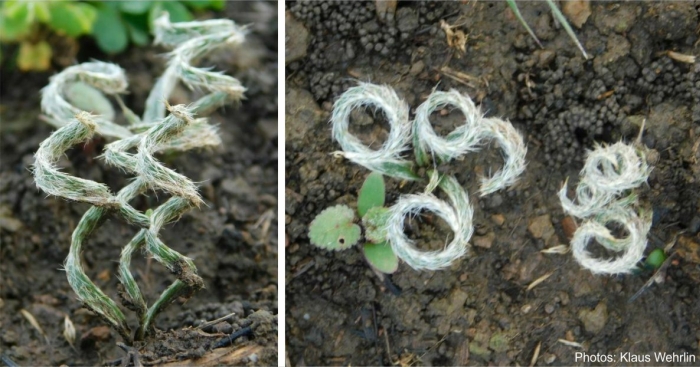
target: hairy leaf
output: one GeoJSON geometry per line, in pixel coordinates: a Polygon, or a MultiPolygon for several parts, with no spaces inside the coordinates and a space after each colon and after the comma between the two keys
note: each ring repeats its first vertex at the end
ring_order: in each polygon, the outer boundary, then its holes
{"type": "Polygon", "coordinates": [[[362,218],[362,222],[365,229],[365,238],[371,242],[376,243],[387,241],[387,235],[386,226],[389,216],[389,209],[384,207],[371,207],[362,218]]]}
{"type": "Polygon", "coordinates": [[[344,205],[339,205],[325,209],[312,222],[309,228],[309,237],[312,244],[318,247],[330,250],[341,250],[346,249],[354,245],[359,241],[361,234],[361,230],[359,226],[353,223],[354,219],[354,213],[352,209],[344,205]]]}

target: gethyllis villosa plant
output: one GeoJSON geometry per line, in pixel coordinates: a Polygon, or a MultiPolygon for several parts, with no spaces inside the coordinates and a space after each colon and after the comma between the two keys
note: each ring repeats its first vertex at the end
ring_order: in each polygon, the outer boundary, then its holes
{"type": "Polygon", "coordinates": [[[576,190],[576,204],[567,197],[567,182],[558,193],[564,212],[585,221],[574,233],[571,243],[574,258],[582,266],[595,274],[606,274],[629,273],[637,269],[637,263],[642,259],[647,243],[647,235],[651,227],[651,211],[640,208],[637,196],[634,190],[647,180],[651,170],[647,163],[643,147],[635,147],[619,142],[609,146],[598,146],[589,153],[581,173],[581,177],[576,190]],[[591,240],[595,240],[606,249],[623,254],[618,258],[610,260],[594,258],[586,249],[591,240]],[[606,225],[612,223],[620,224],[629,234],[623,238],[617,238],[606,225]]]}
{"type": "MultiPolygon", "coordinates": [[[[405,180],[421,180],[420,176],[415,173],[415,166],[434,166],[480,150],[488,140],[496,141],[502,150],[505,161],[504,167],[490,177],[482,177],[480,191],[483,196],[514,184],[525,168],[526,148],[522,137],[509,122],[495,118],[485,118],[469,97],[453,90],[447,92],[433,91],[426,101],[418,107],[414,121],[409,120],[409,107],[390,87],[360,83],[355,87],[349,88],[335,103],[331,118],[333,139],[339,143],[344,151],[335,153],[369,169],[384,175],[405,180]],[[383,111],[391,128],[387,139],[380,149],[372,150],[349,132],[350,113],[354,108],[373,107],[383,111]],[[428,120],[434,111],[447,106],[455,107],[462,112],[465,118],[464,123],[445,137],[438,137],[428,120]],[[404,159],[403,155],[413,143],[415,162],[404,159]]],[[[364,215],[365,236],[379,243],[377,235],[381,234],[391,246],[392,251],[414,269],[438,270],[449,266],[453,261],[466,254],[473,231],[473,212],[466,192],[453,176],[439,174],[436,169],[428,169],[429,182],[424,193],[403,196],[392,206],[384,211],[375,210],[364,215]],[[432,211],[446,221],[455,234],[453,240],[441,251],[420,251],[403,231],[405,216],[419,213],[423,210],[432,211]],[[450,203],[439,199],[431,192],[438,187],[448,196],[450,203]],[[367,214],[373,214],[372,223],[368,226],[367,214]]],[[[309,232],[311,243],[320,247],[317,235],[313,230],[309,232]]],[[[318,225],[318,216],[311,225],[318,225]]]]}
{"type": "Polygon", "coordinates": [[[186,211],[203,203],[195,184],[186,177],[162,165],[154,156],[158,152],[189,149],[221,144],[216,129],[202,117],[219,107],[241,99],[245,89],[237,79],[191,65],[192,60],[222,46],[237,46],[244,40],[246,30],[229,20],[214,20],[171,24],[166,13],[155,22],[155,43],[173,47],[165,73],[156,83],[147,100],[144,115],[140,118],[125,106],[117,94],[126,92],[127,83],[124,71],[116,65],[96,61],[73,66],[51,78],[49,85],[43,90],[42,105],[46,120],[59,129],[43,142],[36,154],[34,173],[37,186],[49,194],[94,205],[84,215],[75,229],[65,267],[69,283],[85,306],[98,314],[120,333],[127,343],[144,339],[153,329],[153,318],[178,296],[188,297],[204,286],[192,260],[166,246],[159,238],[159,231],[166,223],[176,220],[186,211]],[[83,269],[80,259],[83,243],[109,213],[116,213],[129,223],[142,228],[122,251],[119,263],[119,279],[125,289],[120,294],[124,306],[137,313],[140,326],[133,337],[121,308],[91,281],[83,269]],[[71,176],[60,171],[56,164],[64,152],[74,145],[89,141],[94,133],[116,140],[105,147],[103,158],[106,163],[134,175],[134,180],[115,194],[104,184],[71,176]],[[169,269],[177,278],[149,308],[147,304],[129,268],[132,255],[136,250],[142,250],[169,269]],[[171,106],[165,102],[179,80],[189,87],[211,92],[190,105],[171,106]],[[159,190],[172,195],[165,203],[144,213],[132,207],[128,201],[149,190],[159,190]],[[116,97],[129,124],[125,127],[112,121],[114,114],[102,93],[116,97]],[[81,91],[82,98],[74,96],[75,89],[81,91]],[[94,115],[82,110],[89,110],[100,114],[94,115]]]}

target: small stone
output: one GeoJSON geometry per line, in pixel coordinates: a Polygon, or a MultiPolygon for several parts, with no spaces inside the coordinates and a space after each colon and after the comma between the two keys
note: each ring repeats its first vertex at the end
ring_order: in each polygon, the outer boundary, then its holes
{"type": "Polygon", "coordinates": [[[307,53],[307,49],[311,40],[309,36],[309,32],[302,23],[295,19],[296,18],[288,10],[285,15],[285,34],[288,35],[285,41],[285,64],[288,64],[296,60],[303,58],[307,53]]]}
{"type": "Polygon", "coordinates": [[[600,302],[595,309],[591,310],[582,310],[579,314],[579,318],[584,325],[586,331],[592,334],[597,334],[602,331],[605,326],[607,322],[608,317],[607,306],[604,302],[600,302]]]}
{"type": "Polygon", "coordinates": [[[567,216],[562,219],[561,224],[563,228],[564,233],[567,239],[571,240],[578,226],[574,220],[571,216],[567,216]]]}
{"type": "Polygon", "coordinates": [[[494,232],[492,231],[483,236],[475,236],[474,239],[474,245],[478,247],[487,249],[491,248],[496,236],[494,232]]]}
{"type": "Polygon", "coordinates": [[[545,312],[548,314],[552,314],[555,310],[555,306],[551,304],[546,304],[545,307],[545,312]]]}
{"type": "Polygon", "coordinates": [[[531,311],[532,307],[531,305],[527,304],[521,307],[521,311],[523,314],[527,314],[531,311]]]}
{"type": "Polygon", "coordinates": [[[496,224],[499,226],[502,226],[505,222],[505,216],[501,214],[496,214],[491,216],[491,220],[496,224]]]}
{"type": "Polygon", "coordinates": [[[547,365],[552,364],[556,359],[556,355],[549,353],[548,353],[544,355],[544,360],[547,365]]]}
{"type": "Polygon", "coordinates": [[[421,73],[424,69],[425,67],[425,63],[421,60],[419,60],[411,66],[409,73],[412,76],[416,76],[421,73]]]}
{"type": "Polygon", "coordinates": [[[528,226],[528,230],[532,236],[536,239],[543,239],[545,242],[554,235],[555,232],[551,222],[551,218],[549,214],[539,216],[530,220],[530,222],[528,226]]]}

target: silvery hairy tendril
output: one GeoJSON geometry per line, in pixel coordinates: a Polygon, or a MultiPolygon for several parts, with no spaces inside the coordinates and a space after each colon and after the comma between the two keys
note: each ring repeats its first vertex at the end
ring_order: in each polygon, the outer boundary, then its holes
{"type": "Polygon", "coordinates": [[[575,191],[577,204],[567,197],[567,184],[565,183],[559,193],[560,201],[565,212],[575,217],[585,220],[582,226],[577,229],[571,242],[574,258],[584,267],[595,273],[613,274],[631,272],[642,257],[647,244],[646,237],[651,225],[650,215],[638,215],[636,211],[637,197],[634,192],[626,192],[636,188],[647,180],[651,170],[646,161],[644,152],[626,144],[619,142],[608,146],[598,146],[589,153],[581,173],[580,181],[575,191]],[[589,241],[594,239],[608,250],[624,253],[620,258],[610,261],[592,258],[585,249],[589,241]],[[619,223],[629,232],[628,238],[616,239],[606,227],[606,223],[619,223]]]}
{"type": "Polygon", "coordinates": [[[144,339],[152,330],[152,321],[161,310],[179,296],[187,297],[204,286],[192,260],[171,249],[160,240],[158,233],[165,224],[178,219],[184,212],[201,204],[202,200],[194,183],[186,177],[162,165],[153,155],[163,150],[182,150],[219,144],[220,140],[214,127],[204,118],[195,118],[226,104],[240,100],[245,89],[232,77],[191,66],[190,60],[211,51],[215,46],[239,44],[246,32],[229,20],[217,20],[171,24],[166,15],[156,21],[156,37],[161,43],[178,46],[169,55],[171,60],[164,76],[157,83],[147,103],[143,118],[139,118],[118,100],[130,125],[122,126],[108,120],[103,116],[94,116],[73,106],[63,97],[70,83],[83,82],[109,95],[126,92],[126,80],[123,70],[116,65],[95,61],[74,66],[54,76],[42,93],[42,108],[49,122],[60,128],[42,143],[35,157],[34,173],[37,186],[49,194],[94,205],[85,214],[74,231],[65,267],[69,283],[85,306],[102,316],[128,342],[144,339]],[[121,252],[119,267],[119,279],[125,289],[120,294],[124,305],[137,313],[141,325],[133,338],[124,315],[115,303],[87,277],[80,260],[83,243],[107,215],[113,211],[128,222],[141,228],[121,252]],[[107,138],[119,139],[105,146],[104,161],[136,177],[115,195],[103,184],[71,176],[60,171],[56,164],[65,151],[75,145],[89,141],[95,132],[107,138]],[[149,308],[142,294],[129,269],[132,253],[142,250],[169,269],[177,278],[149,308]],[[189,106],[180,105],[171,106],[165,102],[178,79],[189,85],[212,91],[189,106]],[[164,204],[144,214],[130,206],[128,201],[149,190],[168,192],[171,196],[164,204]]]}

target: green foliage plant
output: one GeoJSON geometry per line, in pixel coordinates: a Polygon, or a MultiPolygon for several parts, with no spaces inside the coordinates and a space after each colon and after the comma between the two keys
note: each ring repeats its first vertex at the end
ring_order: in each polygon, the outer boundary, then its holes
{"type": "Polygon", "coordinates": [[[387,242],[385,228],[389,210],[383,206],[385,201],[385,186],[382,174],[377,172],[371,172],[364,182],[358,194],[357,211],[361,219],[362,229],[356,222],[355,212],[347,205],[339,205],[328,208],[321,212],[312,222],[309,229],[309,237],[312,244],[320,248],[328,250],[344,250],[352,247],[361,241],[363,227],[365,243],[363,243],[362,250],[365,258],[372,268],[382,273],[390,274],[398,270],[398,259],[387,242]]]}
{"type": "MultiPolygon", "coordinates": [[[[337,141],[343,150],[333,153],[371,170],[375,174],[413,181],[428,180],[424,194],[403,195],[389,208],[384,207],[384,190],[367,190],[376,193],[371,197],[362,191],[371,180],[371,174],[361,191],[357,209],[362,219],[365,238],[373,244],[365,246],[365,256],[369,259],[368,253],[393,254],[416,270],[436,270],[444,268],[467,253],[473,230],[473,212],[466,192],[453,176],[438,173],[436,166],[478,151],[489,141],[497,141],[505,160],[504,167],[489,177],[482,177],[480,190],[482,197],[514,184],[525,168],[526,148],[522,137],[509,122],[495,118],[485,118],[469,97],[454,90],[444,92],[435,90],[416,110],[415,119],[409,120],[409,107],[390,87],[361,83],[350,88],[336,100],[331,117],[333,139],[337,141]],[[432,211],[446,221],[455,234],[453,240],[440,251],[420,251],[404,233],[405,218],[419,213],[424,210],[432,211]],[[352,109],[371,106],[383,112],[390,126],[388,138],[378,150],[370,149],[348,131],[352,109]],[[433,112],[445,107],[454,107],[463,113],[465,122],[443,138],[434,132],[429,119],[433,112]],[[449,202],[439,199],[431,192],[438,188],[448,196],[449,202]],[[412,143],[415,161],[404,158],[412,143]],[[422,167],[427,168],[427,178],[415,173],[422,167]]],[[[309,235],[312,244],[320,247],[318,224],[339,217],[325,210],[311,223],[309,235]]],[[[385,268],[395,271],[395,262],[390,262],[385,268]]],[[[353,223],[354,217],[347,216],[344,223],[353,223]]],[[[332,231],[334,226],[325,226],[332,231]]]]}
{"type": "Polygon", "coordinates": [[[6,0],[0,7],[0,41],[19,45],[16,61],[18,69],[25,71],[44,71],[49,69],[54,50],[46,37],[50,34],[56,34],[74,40],[82,36],[89,36],[94,38],[98,46],[103,52],[111,54],[122,52],[130,45],[147,46],[155,29],[155,21],[166,11],[173,22],[184,22],[193,20],[192,11],[200,11],[208,9],[222,10],[225,4],[224,0],[156,1],[149,0],[139,1],[38,1],[6,0]]]}
{"type": "MultiPolygon", "coordinates": [[[[186,177],[165,166],[155,158],[155,154],[166,151],[181,151],[220,144],[220,140],[215,129],[204,116],[217,108],[241,100],[245,89],[236,78],[190,65],[192,59],[210,52],[217,47],[232,47],[241,43],[247,31],[228,20],[213,20],[197,22],[170,23],[166,13],[156,21],[156,41],[174,48],[169,57],[168,68],[155,85],[147,102],[143,116],[139,117],[124,105],[118,95],[126,91],[127,84],[124,71],[116,65],[95,61],[70,67],[51,78],[49,85],[42,92],[42,106],[46,120],[58,129],[41,144],[35,156],[34,175],[37,187],[51,195],[92,205],[75,228],[68,256],[64,265],[69,283],[85,306],[99,315],[120,334],[127,343],[144,339],[153,332],[153,321],[156,315],[178,297],[189,297],[204,285],[192,260],[165,245],[158,235],[164,224],[177,220],[183,213],[202,204],[196,185],[186,177]],[[118,270],[123,289],[120,293],[122,305],[138,314],[139,326],[133,337],[122,309],[89,279],[82,266],[81,257],[83,246],[91,233],[99,228],[101,222],[108,214],[115,214],[141,229],[121,251],[118,270]],[[135,178],[115,194],[104,184],[72,176],[61,171],[56,164],[65,151],[75,145],[88,142],[95,134],[114,141],[108,144],[102,157],[107,165],[117,167],[135,178]],[[131,256],[140,249],[172,272],[177,278],[149,307],[144,297],[130,270],[131,256]],[[121,125],[112,120],[109,113],[103,113],[104,106],[86,112],[67,100],[66,92],[74,83],[83,83],[83,93],[111,96],[120,104],[128,125],[121,125]],[[210,92],[190,105],[169,105],[166,101],[177,82],[210,92]],[[150,190],[166,192],[171,197],[160,206],[140,212],[129,204],[130,200],[150,190]]],[[[88,101],[100,100],[95,95],[91,95],[88,101]]]]}

